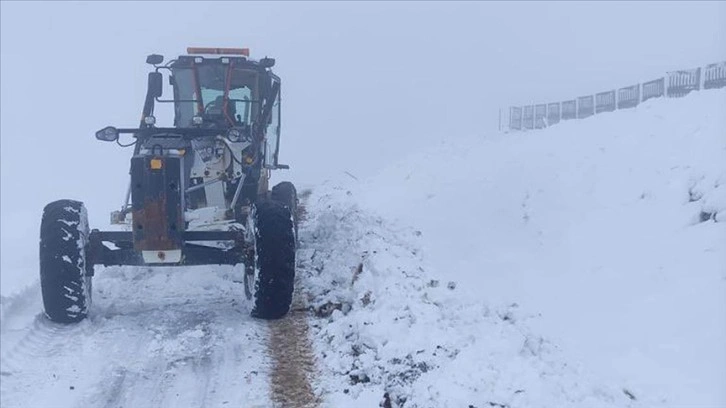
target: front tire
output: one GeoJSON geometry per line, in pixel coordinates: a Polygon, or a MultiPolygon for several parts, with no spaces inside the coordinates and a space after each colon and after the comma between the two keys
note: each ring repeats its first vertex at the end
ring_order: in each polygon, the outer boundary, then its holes
{"type": "Polygon", "coordinates": [[[289,208],[293,221],[296,245],[298,238],[298,222],[297,213],[298,199],[295,186],[290,182],[285,181],[279,183],[272,188],[270,196],[272,200],[282,203],[285,206],[289,208]]]}
{"type": "Polygon", "coordinates": [[[262,201],[256,205],[255,216],[255,228],[257,272],[252,316],[263,319],[278,319],[286,315],[291,306],[294,287],[295,269],[295,238],[293,224],[290,209],[277,201],[262,201]]]}
{"type": "Polygon", "coordinates": [[[40,238],[40,281],[45,313],[50,320],[60,323],[76,323],[87,317],[91,299],[91,276],[87,273],[86,250],[89,240],[89,230],[86,209],[82,202],[70,200],[60,200],[48,204],[44,209],[41,223],[40,238]]]}

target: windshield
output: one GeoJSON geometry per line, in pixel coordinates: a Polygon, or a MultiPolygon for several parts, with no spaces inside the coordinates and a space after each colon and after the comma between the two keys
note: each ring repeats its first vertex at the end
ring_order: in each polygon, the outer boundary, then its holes
{"type": "Polygon", "coordinates": [[[175,127],[187,127],[192,125],[192,117],[196,114],[202,115],[206,121],[223,125],[235,125],[250,124],[255,118],[259,109],[259,88],[258,73],[253,70],[230,67],[230,64],[207,64],[194,67],[173,68],[175,99],[175,127]],[[225,101],[225,89],[229,90],[225,101]]]}

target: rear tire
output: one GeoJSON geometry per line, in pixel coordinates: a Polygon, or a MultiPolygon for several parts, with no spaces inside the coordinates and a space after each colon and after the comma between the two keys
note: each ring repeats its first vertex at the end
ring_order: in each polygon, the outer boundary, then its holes
{"type": "Polygon", "coordinates": [[[271,199],[281,203],[289,209],[292,215],[295,235],[295,241],[297,245],[298,233],[298,216],[297,212],[298,200],[296,189],[294,185],[290,182],[285,181],[274,186],[271,191],[271,199]]]}
{"type": "Polygon", "coordinates": [[[277,319],[285,316],[290,308],[294,288],[295,268],[295,238],[293,224],[290,209],[277,201],[262,201],[256,205],[255,218],[255,228],[257,272],[252,316],[263,319],[277,319]]]}
{"type": "Polygon", "coordinates": [[[89,230],[86,209],[82,202],[70,200],[60,200],[48,204],[44,209],[41,223],[40,240],[40,281],[45,313],[50,320],[60,323],[76,323],[87,317],[91,299],[91,285],[92,277],[87,273],[86,250],[89,240],[89,230]]]}

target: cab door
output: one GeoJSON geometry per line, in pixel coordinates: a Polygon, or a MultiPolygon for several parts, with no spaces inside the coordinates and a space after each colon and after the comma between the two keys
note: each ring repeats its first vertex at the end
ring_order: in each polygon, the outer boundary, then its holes
{"type": "Polygon", "coordinates": [[[270,118],[266,130],[264,164],[266,168],[276,168],[278,164],[279,145],[281,130],[281,113],[280,82],[279,78],[273,76],[272,81],[272,89],[277,89],[272,107],[270,118]]]}

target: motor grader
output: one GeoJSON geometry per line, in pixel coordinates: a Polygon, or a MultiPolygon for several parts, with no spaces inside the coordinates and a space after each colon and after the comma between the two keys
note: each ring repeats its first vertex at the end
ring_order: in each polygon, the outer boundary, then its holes
{"type": "Polygon", "coordinates": [[[147,91],[139,126],[131,128],[106,127],[96,132],[96,139],[134,148],[130,163],[130,181],[123,206],[111,214],[111,223],[124,226],[117,230],[89,229],[87,213],[83,202],[74,200],[58,200],[47,205],[43,211],[40,235],[40,280],[45,313],[50,320],[63,323],[78,322],[88,316],[92,295],[92,279],[98,266],[126,265],[174,267],[192,265],[244,265],[245,295],[253,301],[252,315],[264,319],[280,318],[288,312],[293,294],[297,237],[297,195],[293,183],[282,182],[269,189],[270,171],[289,168],[279,162],[281,104],[280,100],[281,80],[271,70],[275,63],[273,58],[251,59],[246,48],[188,48],[186,53],[164,64],[164,57],[154,53],[145,60],[155,68],[148,75],[147,91]],[[154,115],[155,104],[173,104],[173,126],[159,126],[154,115]],[[162,100],[165,75],[173,92],[171,97],[162,100]]]}

